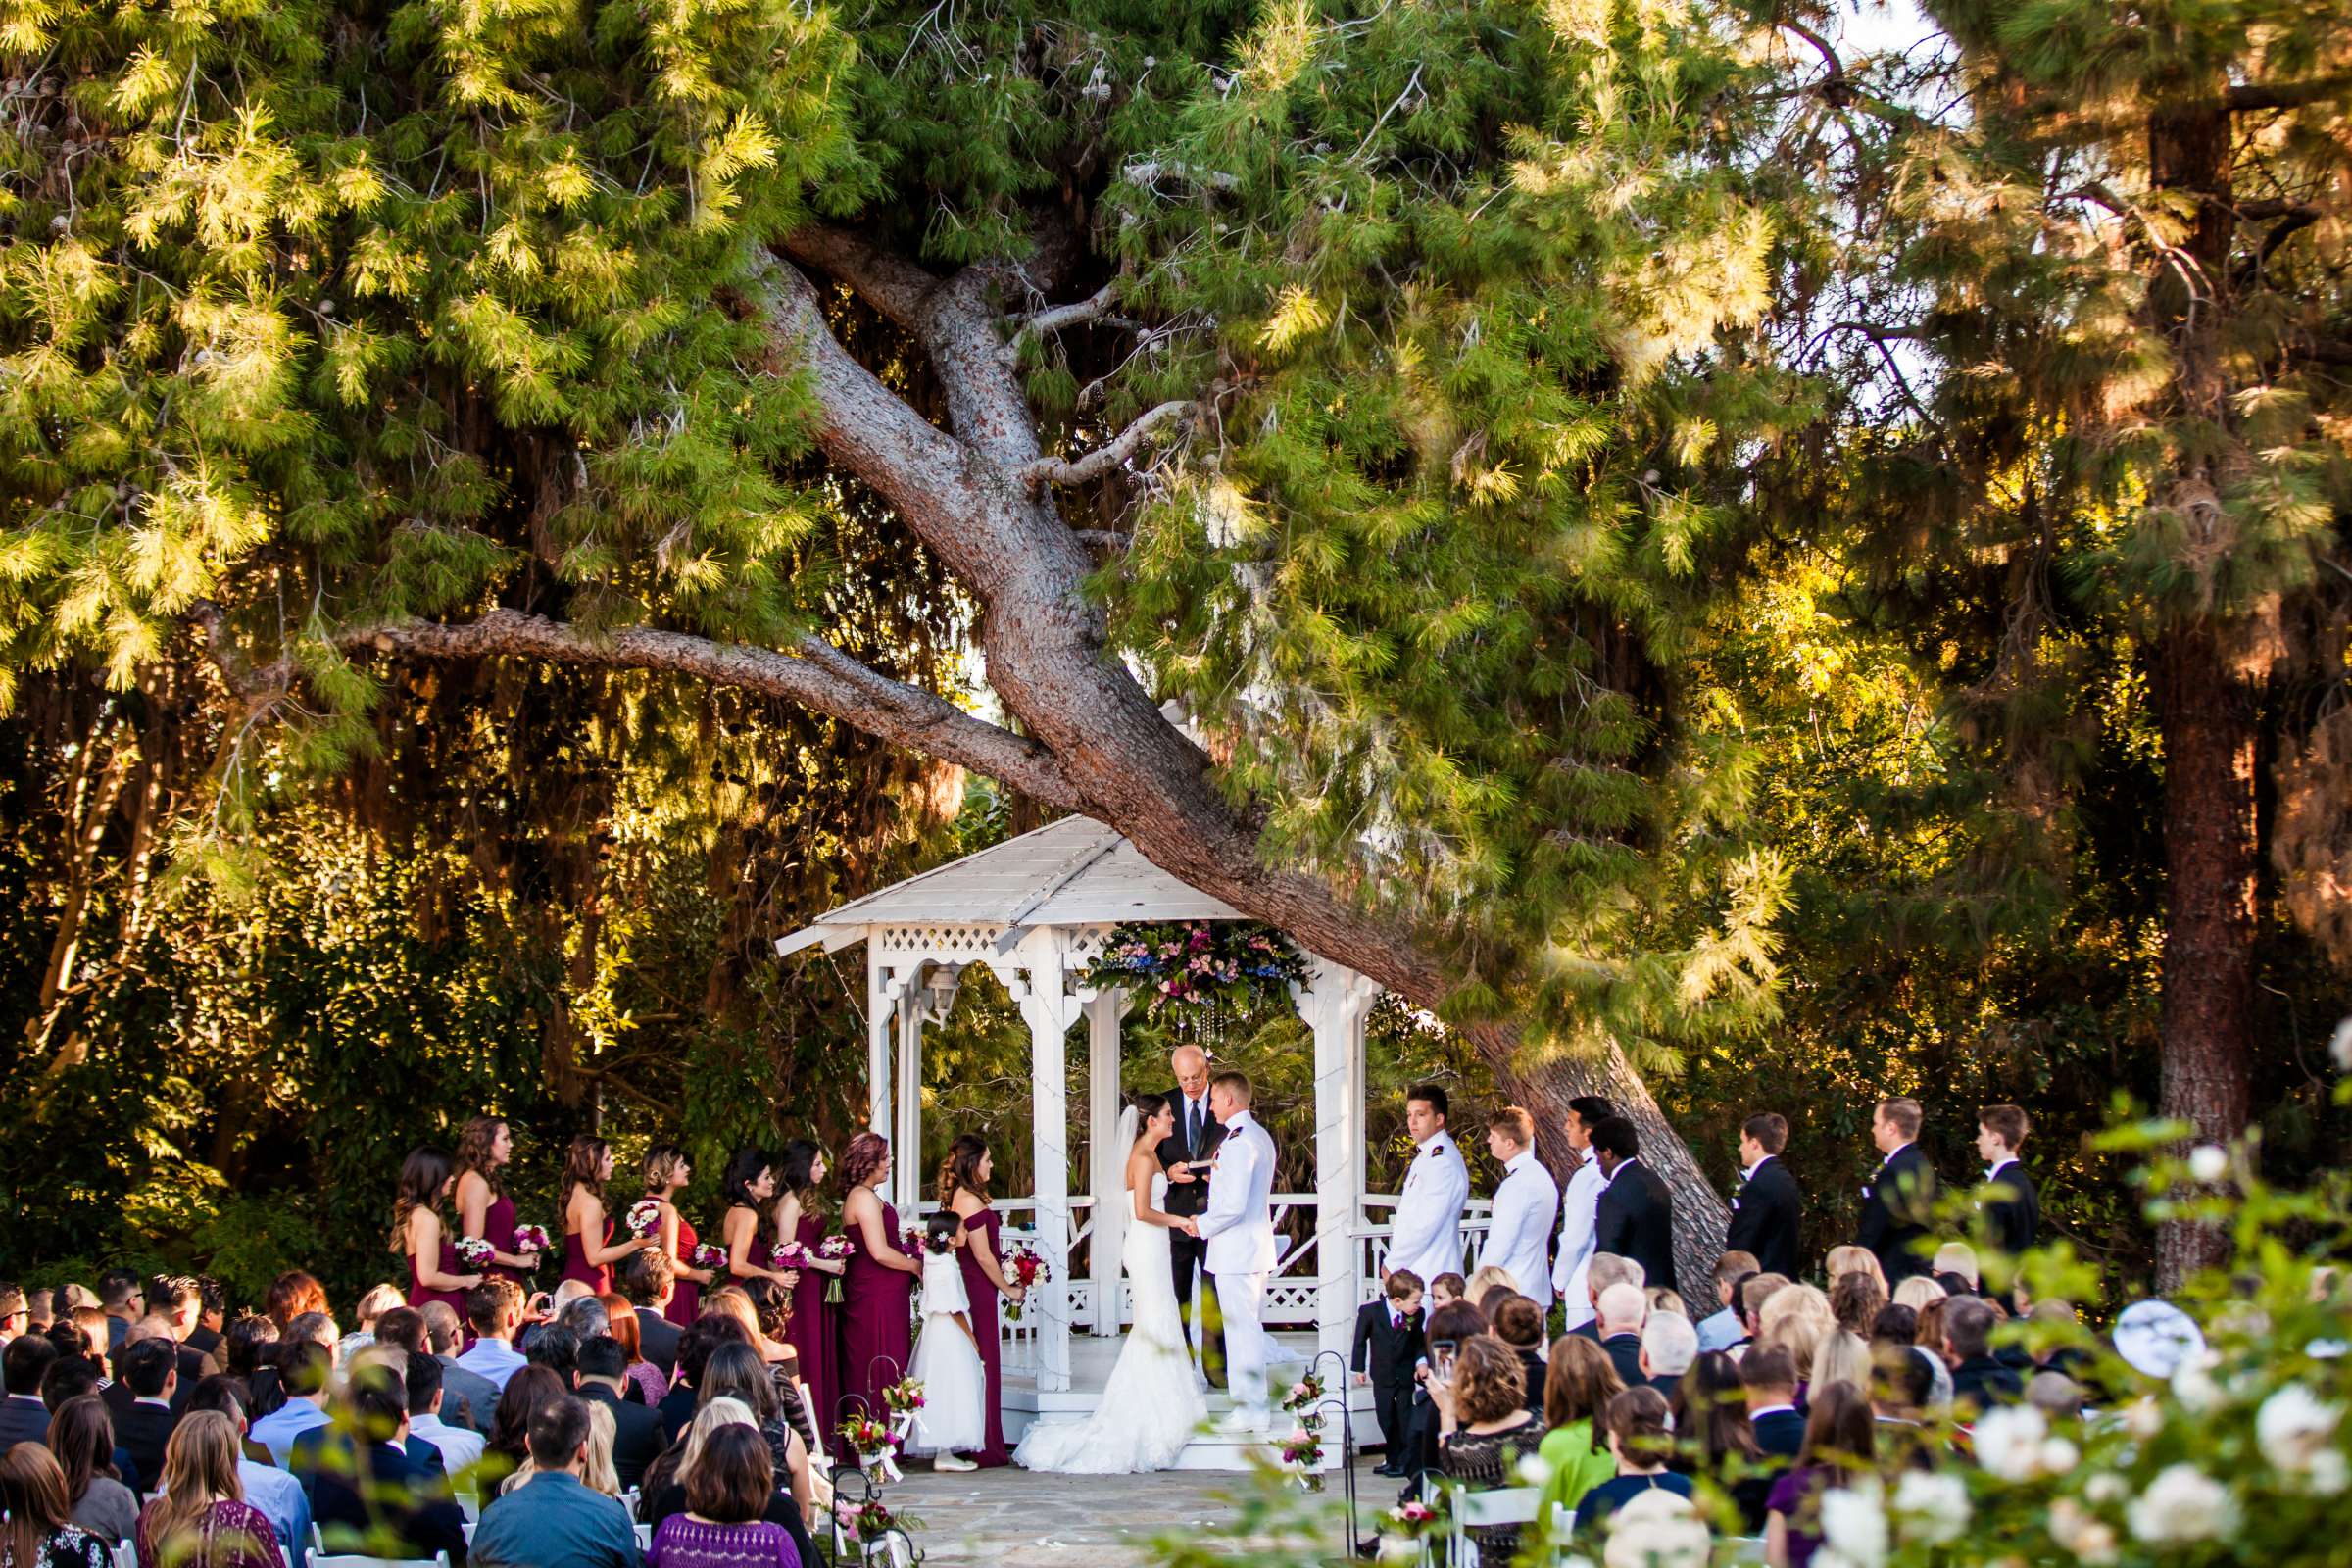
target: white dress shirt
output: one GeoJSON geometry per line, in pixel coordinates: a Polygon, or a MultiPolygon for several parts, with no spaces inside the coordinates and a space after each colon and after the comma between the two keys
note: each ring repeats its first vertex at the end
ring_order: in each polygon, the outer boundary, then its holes
{"type": "Polygon", "coordinates": [[[1593,1253],[1597,1200],[1607,1184],[1595,1157],[1589,1152],[1567,1184],[1561,1202],[1560,1242],[1552,1275],[1552,1284],[1563,1302],[1567,1330],[1572,1331],[1595,1319],[1590,1300],[1589,1270],[1593,1253]]]}
{"type": "Polygon", "coordinates": [[[1480,1262],[1505,1269],[1517,1283],[1520,1291],[1547,1310],[1551,1298],[1552,1281],[1546,1250],[1552,1218],[1561,1200],[1556,1183],[1531,1148],[1510,1160],[1493,1200],[1494,1213],[1480,1262]]]}
{"type": "Polygon", "coordinates": [[[1739,1315],[1726,1306],[1696,1324],[1698,1347],[1701,1353],[1720,1350],[1728,1350],[1744,1336],[1744,1328],[1739,1315]]]}
{"type": "Polygon", "coordinates": [[[507,1343],[483,1337],[455,1360],[457,1365],[486,1379],[503,1393],[508,1381],[528,1362],[507,1343]]]}
{"type": "Polygon", "coordinates": [[[482,1435],[466,1428],[445,1424],[436,1414],[413,1414],[409,1423],[412,1435],[428,1442],[442,1453],[446,1474],[452,1478],[460,1477],[481,1459],[486,1446],[486,1440],[482,1435]]]}
{"type": "Polygon", "coordinates": [[[1463,1253],[1460,1221],[1471,1189],[1466,1163],[1449,1134],[1442,1129],[1419,1146],[1394,1212],[1391,1239],[1385,1261],[1387,1271],[1410,1270],[1429,1288],[1440,1274],[1462,1272],[1463,1253]]]}

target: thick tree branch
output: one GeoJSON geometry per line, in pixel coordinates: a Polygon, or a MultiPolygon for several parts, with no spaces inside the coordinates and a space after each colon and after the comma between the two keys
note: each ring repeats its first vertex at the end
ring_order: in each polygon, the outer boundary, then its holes
{"type": "Polygon", "coordinates": [[[2352,74],[2341,74],[2298,82],[2238,84],[2228,88],[2225,107],[2233,112],[2265,111],[2302,107],[2333,97],[2352,94],[2352,74]]]}
{"type": "Polygon", "coordinates": [[[1176,400],[1160,404],[1144,414],[1106,444],[1074,460],[1041,459],[1023,467],[1022,478],[1033,486],[1050,483],[1068,486],[1086,483],[1125,464],[1141,447],[1156,426],[1191,414],[1199,405],[1189,400],[1176,400]]]}
{"type": "Polygon", "coordinates": [[[944,280],[918,266],[880,249],[850,232],[818,224],[807,224],[786,235],[783,248],[793,259],[820,269],[843,282],[897,324],[910,331],[918,331],[925,302],[944,280]]]}
{"type": "Polygon", "coordinates": [[[1104,316],[1115,301],[1117,283],[1115,279],[1085,300],[1042,310],[1029,316],[1021,324],[1025,330],[1048,334],[1085,323],[1104,316]]]}

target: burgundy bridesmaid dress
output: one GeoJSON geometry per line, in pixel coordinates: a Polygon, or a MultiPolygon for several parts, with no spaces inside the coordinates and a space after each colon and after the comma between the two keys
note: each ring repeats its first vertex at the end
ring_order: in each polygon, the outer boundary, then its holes
{"type": "MultiPolygon", "coordinates": [[[[881,1391],[906,1376],[911,1349],[910,1303],[916,1277],[912,1272],[888,1267],[867,1254],[861,1226],[845,1226],[852,1250],[847,1258],[839,1335],[841,1349],[839,1397],[853,1412],[887,1419],[881,1391]]],[[[887,1246],[902,1247],[896,1210],[882,1204],[882,1220],[887,1246]]]]}
{"type": "MultiPolygon", "coordinates": [[[[409,1256],[410,1283],[405,1299],[411,1308],[421,1309],[429,1303],[437,1301],[451,1306],[463,1324],[466,1316],[465,1291],[433,1289],[422,1286],[413,1251],[409,1256]]],[[[455,1240],[445,1233],[440,1244],[438,1269],[445,1276],[458,1277],[466,1272],[460,1260],[455,1240]]]]}
{"type": "MultiPolygon", "coordinates": [[[[997,1285],[983,1272],[969,1244],[957,1253],[969,1305],[969,1321],[986,1370],[986,1444],[978,1450],[964,1454],[982,1468],[1006,1465],[1010,1458],[1003,1435],[1001,1343],[998,1321],[1002,1299],[997,1285]]],[[[1003,1272],[1002,1219],[994,1208],[985,1208],[963,1221],[968,1239],[986,1235],[988,1248],[1003,1272]]]]}
{"type": "MultiPolygon", "coordinates": [[[[584,1239],[579,1233],[566,1232],[564,1244],[564,1258],[562,1279],[577,1280],[590,1286],[598,1295],[611,1291],[611,1265],[598,1265],[589,1263],[584,1239]]],[[[608,1216],[604,1223],[600,1247],[610,1245],[614,1222],[608,1216]]]]}
{"type": "MultiPolygon", "coordinates": [[[[679,1276],[675,1282],[673,1298],[663,1313],[666,1320],[681,1328],[691,1327],[698,1317],[702,1284],[679,1276]]],[[[694,1266],[690,1260],[699,1241],[697,1233],[681,1211],[677,1216],[676,1239],[677,1255],[672,1261],[683,1266],[694,1266]]]]}
{"type": "MultiPolygon", "coordinates": [[[[829,1448],[837,1445],[836,1430],[845,1414],[836,1407],[840,1395],[839,1348],[834,1327],[839,1308],[825,1301],[826,1287],[836,1276],[812,1268],[801,1270],[792,1298],[792,1316],[784,1337],[798,1351],[800,1374],[810,1398],[813,1418],[829,1448]]],[[[796,1240],[812,1254],[826,1233],[823,1223],[815,1216],[805,1213],[799,1217],[796,1240]]]]}
{"type": "MultiPolygon", "coordinates": [[[[482,1237],[498,1251],[512,1255],[515,1252],[514,1236],[516,1225],[514,1204],[511,1197],[502,1193],[496,1195],[484,1213],[482,1237]]],[[[520,1285],[526,1284],[530,1277],[529,1272],[513,1266],[501,1264],[492,1266],[487,1273],[510,1279],[520,1285]]]]}

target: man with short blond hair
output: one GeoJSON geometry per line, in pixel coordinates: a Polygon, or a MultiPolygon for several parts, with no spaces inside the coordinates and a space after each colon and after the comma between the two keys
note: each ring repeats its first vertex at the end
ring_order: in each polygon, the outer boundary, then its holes
{"type": "Polygon", "coordinates": [[[1854,1242],[1877,1255],[1889,1292],[1904,1279],[1927,1271],[1917,1247],[1928,1237],[1936,1196],[1936,1171],[1916,1142],[1923,1122],[1923,1110],[1918,1101],[1899,1097],[1879,1101],[1872,1123],[1873,1140],[1885,1158],[1869,1185],[1864,1188],[1864,1208],[1854,1242]]]}
{"type": "Polygon", "coordinates": [[[1745,1337],[1736,1298],[1736,1288],[1741,1280],[1760,1271],[1757,1258],[1745,1251],[1730,1250],[1719,1256],[1713,1275],[1719,1310],[1695,1324],[1699,1352],[1728,1349],[1745,1337]]]}
{"type": "Polygon", "coordinates": [[[1538,1307],[1547,1311],[1551,1298],[1552,1278],[1547,1247],[1560,1203],[1558,1186],[1533,1150],[1534,1119],[1520,1106],[1506,1105],[1489,1114],[1487,1139],[1489,1152],[1505,1172],[1494,1196],[1489,1232],[1480,1262],[1505,1270],[1538,1307]]]}

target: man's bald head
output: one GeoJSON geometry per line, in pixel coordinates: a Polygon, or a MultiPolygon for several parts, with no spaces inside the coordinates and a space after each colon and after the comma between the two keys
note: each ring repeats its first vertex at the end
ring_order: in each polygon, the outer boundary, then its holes
{"type": "Polygon", "coordinates": [[[1208,1086],[1208,1059],[1205,1053],[1198,1046],[1188,1044],[1178,1047],[1171,1054],[1171,1066],[1181,1093],[1196,1099],[1204,1093],[1208,1086]]]}

